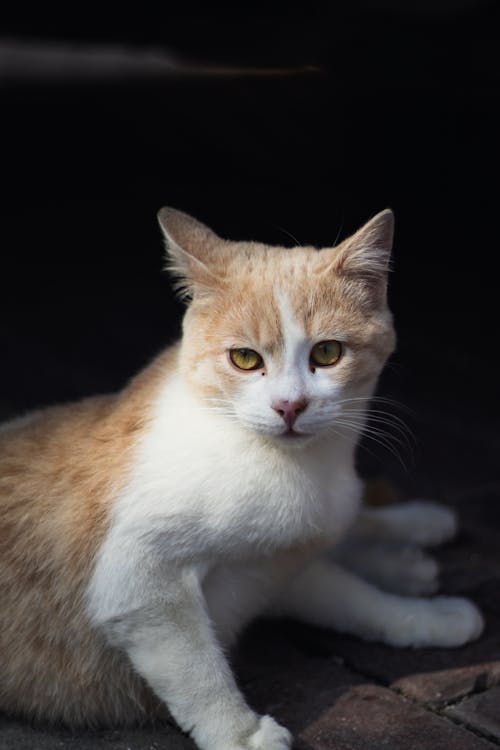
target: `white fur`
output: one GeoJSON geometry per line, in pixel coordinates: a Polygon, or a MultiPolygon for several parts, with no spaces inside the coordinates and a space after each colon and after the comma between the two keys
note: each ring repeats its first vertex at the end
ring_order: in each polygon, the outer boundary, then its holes
{"type": "Polygon", "coordinates": [[[352,446],[343,441],[330,439],[304,446],[300,452],[258,437],[233,422],[202,408],[176,375],[166,383],[156,403],[153,424],[138,445],[134,465],[116,501],[112,522],[98,559],[88,595],[89,611],[94,622],[103,627],[113,642],[126,649],[134,666],[168,705],[174,717],[202,748],[268,748],[280,750],[289,746],[289,734],[269,718],[260,718],[249,709],[237,689],[220,645],[231,642],[243,625],[263,610],[290,613],[308,621],[398,645],[458,645],[479,634],[482,622],[474,606],[462,599],[438,600],[403,599],[379,590],[318,555],[323,548],[341,539],[350,526],[359,507],[360,485],[355,473],[352,446]]]}
{"type": "Polygon", "coordinates": [[[294,317],[288,297],[283,290],[276,290],[276,296],[280,313],[283,347],[284,353],[280,363],[280,369],[281,381],[275,394],[277,398],[284,397],[289,399],[300,398],[304,393],[306,376],[309,370],[309,357],[311,342],[306,336],[305,330],[294,317]]]}
{"type": "Polygon", "coordinates": [[[367,640],[378,640],[397,647],[411,646],[415,647],[432,646],[455,647],[479,636],[483,627],[483,620],[475,606],[467,600],[459,598],[441,597],[430,599],[397,596],[380,590],[350,572],[323,559],[318,559],[293,580],[279,611],[324,627],[334,627],[340,631],[360,636],[367,640]]]}
{"type": "MultiPolygon", "coordinates": [[[[152,423],[136,446],[134,462],[115,500],[110,526],[99,554],[88,592],[88,613],[97,627],[103,628],[112,643],[126,650],[134,667],[166,703],[181,727],[190,733],[203,750],[286,750],[292,741],[288,732],[269,717],[259,717],[249,708],[237,688],[223,651],[247,622],[262,612],[293,614],[301,619],[395,645],[459,645],[478,635],[483,623],[477,610],[467,600],[405,598],[383,592],[334,563],[324,552],[345,537],[359,510],[361,485],[354,468],[354,442],[324,432],[320,440],[315,437],[339,411],[342,391],[331,374],[311,373],[308,360],[311,343],[293,319],[284,294],[280,302],[285,350],[281,363],[270,363],[266,378],[254,372],[242,375],[243,388],[228,413],[208,408],[193,394],[176,373],[164,384],[154,404],[152,423]],[[310,402],[295,424],[314,436],[296,443],[281,436],[284,421],[272,410],[272,398],[300,398],[310,402]],[[238,403],[237,420],[231,417],[238,403]]],[[[373,512],[360,522],[357,541],[363,573],[362,536],[412,536],[419,511],[411,508],[405,513],[373,512]]],[[[432,506],[436,539],[449,535],[449,517],[432,506]]],[[[419,528],[425,527],[420,506],[419,528]]]]}
{"type": "Polygon", "coordinates": [[[152,426],[138,445],[135,464],[124,488],[117,499],[109,534],[102,548],[90,591],[94,619],[101,622],[121,614],[123,604],[138,606],[149,599],[151,589],[157,591],[159,581],[150,579],[152,561],[165,565],[196,564],[205,567],[208,561],[231,558],[243,560],[304,543],[322,536],[333,542],[343,534],[357,513],[360,485],[353,467],[352,448],[341,441],[322,441],[298,452],[254,436],[232,422],[201,407],[178,378],[174,377],[165,386],[156,405],[156,415],[152,426]],[[145,557],[149,562],[144,581],[137,582],[137,557],[145,557]]]}
{"type": "Polygon", "coordinates": [[[419,500],[372,509],[365,508],[359,516],[356,524],[347,536],[335,549],[335,559],[354,572],[388,591],[406,594],[433,594],[438,588],[439,567],[436,561],[421,549],[448,541],[456,535],[459,526],[456,515],[451,509],[433,502],[419,500]]]}
{"type": "Polygon", "coordinates": [[[360,520],[365,534],[377,538],[411,541],[415,544],[430,547],[441,544],[451,539],[456,535],[458,528],[458,523],[456,515],[452,510],[435,502],[420,500],[416,500],[399,505],[383,507],[375,510],[365,510],[360,520]]]}
{"type": "Polygon", "coordinates": [[[357,539],[350,535],[335,550],[332,557],[353,572],[387,591],[404,594],[419,595],[427,595],[435,593],[439,587],[439,567],[436,561],[417,546],[410,543],[382,539],[378,541],[371,539],[357,539]]]}
{"type": "MultiPolygon", "coordinates": [[[[293,574],[307,553],[309,544],[327,546],[343,535],[357,513],[361,489],[353,467],[352,446],[342,442],[323,441],[298,452],[256,436],[227,419],[202,408],[176,375],[165,385],[156,404],[154,422],[137,447],[135,463],[116,501],[110,530],[100,552],[88,593],[89,613],[96,624],[104,627],[112,641],[126,648],[135,667],[167,703],[174,717],[203,748],[259,747],[259,719],[246,706],[235,685],[218,643],[231,641],[244,624],[268,606],[283,580],[293,574]]],[[[266,747],[282,748],[288,735],[285,730],[276,730],[266,747]]]]}
{"type": "MultiPolygon", "coordinates": [[[[272,407],[273,403],[282,399],[286,399],[291,402],[302,399],[306,401],[314,400],[318,395],[315,391],[315,384],[309,371],[309,354],[311,345],[303,329],[293,317],[290,305],[284,292],[277,290],[276,295],[280,312],[283,351],[273,357],[265,357],[266,377],[261,377],[259,371],[253,376],[244,376],[241,389],[233,406],[239,419],[250,428],[263,434],[280,435],[287,430],[283,420],[272,407]]],[[[294,427],[299,434],[303,432],[304,415],[300,415],[294,427]]]]}

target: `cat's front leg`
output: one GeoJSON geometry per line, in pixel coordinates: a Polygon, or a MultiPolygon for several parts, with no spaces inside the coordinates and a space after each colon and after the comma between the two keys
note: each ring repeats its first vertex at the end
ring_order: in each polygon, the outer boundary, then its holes
{"type": "Polygon", "coordinates": [[[434,647],[453,647],[460,646],[478,637],[483,630],[483,619],[476,607],[464,598],[438,597],[430,599],[400,596],[382,591],[348,571],[326,559],[321,558],[312,562],[290,583],[277,604],[276,612],[289,615],[311,624],[334,628],[342,632],[359,636],[367,640],[378,640],[393,646],[434,647]]]}
{"type": "Polygon", "coordinates": [[[214,634],[196,572],[186,570],[165,592],[160,601],[114,618],[104,626],[112,642],[126,650],[133,665],[165,703],[182,729],[191,735],[202,750],[287,750],[291,743],[291,734],[268,716],[259,716],[249,708],[237,687],[229,666],[214,634]]]}

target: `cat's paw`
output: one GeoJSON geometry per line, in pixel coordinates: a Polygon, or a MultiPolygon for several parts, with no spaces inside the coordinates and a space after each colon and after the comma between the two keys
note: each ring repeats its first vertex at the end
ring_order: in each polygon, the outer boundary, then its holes
{"type": "Polygon", "coordinates": [[[439,587],[439,567],[437,562],[422,550],[420,546],[397,540],[379,540],[365,539],[361,540],[349,540],[334,551],[333,555],[348,569],[356,573],[363,578],[375,584],[385,591],[415,596],[420,595],[429,595],[435,593],[439,587]]]}
{"type": "Polygon", "coordinates": [[[430,647],[458,647],[478,638],[483,631],[484,623],[482,615],[474,604],[467,599],[451,597],[438,597],[428,600],[409,600],[403,607],[399,620],[393,622],[386,642],[395,646],[430,647]]]}
{"type": "Polygon", "coordinates": [[[272,717],[266,715],[261,717],[260,716],[258,728],[249,738],[245,746],[249,750],[288,750],[292,743],[292,735],[288,730],[277,723],[272,717]]]}
{"type": "Polygon", "coordinates": [[[389,591],[413,596],[434,594],[439,589],[439,566],[436,560],[426,554],[417,546],[405,546],[400,549],[399,555],[395,555],[393,560],[388,556],[386,575],[386,580],[381,582],[383,587],[389,591]]]}
{"type": "Polygon", "coordinates": [[[426,547],[437,546],[453,538],[458,530],[458,522],[456,514],[453,510],[441,504],[432,501],[417,500],[386,507],[377,512],[388,526],[393,537],[426,547]]]}
{"type": "Polygon", "coordinates": [[[287,729],[277,723],[272,717],[267,715],[260,716],[252,712],[244,715],[243,720],[235,722],[225,722],[226,726],[222,725],[222,734],[218,733],[221,728],[219,721],[218,732],[204,735],[192,736],[198,746],[206,750],[289,750],[292,743],[292,735],[287,729]]]}

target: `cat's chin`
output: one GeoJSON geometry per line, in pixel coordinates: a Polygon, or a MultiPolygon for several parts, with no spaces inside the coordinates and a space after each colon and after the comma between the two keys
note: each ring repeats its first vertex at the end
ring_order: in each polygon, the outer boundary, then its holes
{"type": "Polygon", "coordinates": [[[309,438],[313,436],[309,435],[311,434],[298,432],[293,429],[290,429],[279,434],[279,438],[291,440],[309,438]]]}
{"type": "Polygon", "coordinates": [[[292,429],[270,436],[274,442],[287,447],[294,448],[299,448],[313,440],[315,436],[310,433],[301,432],[292,429]]]}

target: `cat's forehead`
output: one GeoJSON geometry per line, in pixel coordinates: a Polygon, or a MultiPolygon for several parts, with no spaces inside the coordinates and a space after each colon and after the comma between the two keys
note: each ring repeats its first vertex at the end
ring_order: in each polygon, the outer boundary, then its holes
{"type": "Polygon", "coordinates": [[[290,282],[295,279],[313,272],[317,269],[319,259],[321,255],[321,251],[311,246],[300,246],[292,248],[268,245],[256,242],[236,242],[224,241],[223,251],[219,256],[219,260],[225,268],[226,273],[238,276],[242,274],[248,275],[260,274],[262,279],[262,273],[268,274],[273,273],[290,282]]]}
{"type": "Polygon", "coordinates": [[[232,252],[225,255],[224,262],[223,274],[229,285],[239,288],[244,286],[256,294],[261,290],[270,293],[272,297],[288,292],[296,297],[301,289],[307,293],[306,287],[311,290],[319,284],[320,251],[312,247],[287,248],[276,246],[269,246],[258,243],[234,243],[232,252]]]}
{"type": "Polygon", "coordinates": [[[230,311],[230,325],[253,341],[271,349],[279,348],[286,337],[296,339],[331,335],[346,325],[346,315],[350,318],[349,327],[356,327],[362,323],[349,301],[348,290],[341,279],[321,273],[320,256],[321,252],[310,246],[291,249],[261,246],[246,247],[243,253],[235,254],[234,260],[226,269],[226,281],[227,307],[230,311]]]}

